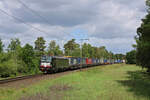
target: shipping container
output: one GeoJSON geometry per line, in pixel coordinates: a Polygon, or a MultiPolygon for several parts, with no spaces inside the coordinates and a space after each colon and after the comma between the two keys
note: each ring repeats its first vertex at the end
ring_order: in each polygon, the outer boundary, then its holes
{"type": "Polygon", "coordinates": [[[96,64],[96,59],[93,58],[92,60],[92,64],[96,64]]]}
{"type": "Polygon", "coordinates": [[[88,58],[86,58],[86,63],[87,65],[92,64],[92,59],[88,58]]]}
{"type": "Polygon", "coordinates": [[[85,65],[86,63],[86,58],[82,58],[82,64],[85,65]]]}
{"type": "Polygon", "coordinates": [[[81,58],[77,58],[77,64],[80,65],[82,60],[81,58]]]}
{"type": "Polygon", "coordinates": [[[107,59],[104,59],[104,64],[107,64],[108,63],[107,59]]]}

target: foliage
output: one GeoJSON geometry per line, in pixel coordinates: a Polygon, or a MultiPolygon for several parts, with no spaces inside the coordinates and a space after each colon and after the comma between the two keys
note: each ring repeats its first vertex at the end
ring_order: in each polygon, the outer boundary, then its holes
{"type": "Polygon", "coordinates": [[[128,52],[126,55],[127,64],[136,64],[136,50],[131,50],[133,51],[128,52]]]}
{"type": "Polygon", "coordinates": [[[16,51],[17,49],[21,47],[21,43],[19,39],[17,38],[15,39],[11,39],[11,42],[8,46],[8,51],[16,51]]]}
{"type": "Polygon", "coordinates": [[[31,63],[30,62],[34,57],[34,51],[32,46],[28,44],[27,44],[22,48],[22,52],[21,57],[23,61],[27,64],[31,63]]]}
{"type": "MultiPolygon", "coordinates": [[[[94,58],[113,59],[123,59],[123,55],[121,54],[114,54],[111,52],[107,51],[107,50],[104,46],[100,47],[96,47],[91,45],[92,44],[84,43],[80,48],[80,44],[76,43],[75,40],[76,39],[73,39],[67,42],[64,46],[65,55],[61,49],[60,48],[58,44],[56,44],[56,41],[50,41],[49,46],[47,51],[45,51],[46,46],[45,45],[46,42],[43,37],[38,37],[36,41],[35,42],[35,49],[32,45],[28,44],[25,44],[22,48],[20,40],[16,38],[15,39],[11,39],[11,41],[8,47],[8,51],[6,52],[0,52],[0,76],[3,77],[8,77],[13,75],[28,74],[32,74],[39,73],[39,69],[40,59],[41,55],[46,54],[56,56],[64,56],[62,55],[77,57],[81,57],[81,49],[82,51],[82,57],[94,58]]],[[[0,41],[0,50],[3,51],[3,44],[1,40],[0,41]]]]}
{"type": "Polygon", "coordinates": [[[75,39],[73,39],[69,41],[64,45],[65,53],[66,56],[78,56],[79,57],[80,56],[79,52],[80,48],[80,45],[75,42],[75,39]]]}
{"type": "Polygon", "coordinates": [[[34,67],[32,60],[34,59],[34,50],[32,46],[28,44],[26,44],[22,49],[22,51],[20,55],[22,60],[23,62],[24,60],[24,62],[28,68],[27,69],[28,72],[30,72],[32,68],[33,67],[34,67]]]}
{"type": "Polygon", "coordinates": [[[2,63],[8,60],[9,59],[9,55],[11,54],[7,53],[0,53],[0,63],[2,63]]]}
{"type": "Polygon", "coordinates": [[[125,59],[125,55],[121,54],[116,54],[115,57],[115,59],[125,59]]]}
{"type": "Polygon", "coordinates": [[[19,59],[19,55],[21,47],[19,39],[11,39],[11,42],[8,47],[8,51],[7,53],[3,52],[0,53],[0,76],[3,77],[8,77],[12,75],[16,75],[18,73],[18,69],[22,66],[22,63],[18,63],[21,61],[17,59],[19,59]]]}
{"type": "Polygon", "coordinates": [[[40,59],[41,58],[37,57],[33,59],[32,60],[32,69],[30,71],[32,74],[36,74],[40,72],[39,69],[40,63],[40,59]]]}
{"type": "Polygon", "coordinates": [[[11,59],[6,62],[1,63],[0,66],[0,76],[3,77],[8,77],[12,75],[16,75],[17,74],[17,70],[19,66],[19,64],[16,64],[18,63],[13,60],[15,59],[11,59]]]}
{"type": "MultiPolygon", "coordinates": [[[[82,57],[80,56],[87,58],[85,57],[92,58],[97,58],[110,59],[116,59],[117,57],[115,58],[115,56],[112,52],[108,52],[104,46],[100,47],[95,47],[90,44],[86,43],[83,44],[81,49],[80,46],[79,44],[75,42],[75,39],[73,39],[69,41],[64,45],[65,51],[65,55],[69,56],[80,57],[82,57]],[[81,51],[82,49],[82,54],[81,56],[81,51]]],[[[123,56],[122,55],[117,58],[123,59],[123,56]]]]}
{"type": "Polygon", "coordinates": [[[89,50],[91,46],[90,44],[84,43],[82,46],[83,55],[82,53],[83,57],[90,57],[89,50]]]}
{"type": "Polygon", "coordinates": [[[56,41],[52,40],[49,44],[48,51],[48,55],[56,56],[60,56],[64,54],[63,53],[60,49],[59,45],[56,44],[56,41]]]}
{"type": "Polygon", "coordinates": [[[10,50],[6,53],[0,53],[0,76],[3,77],[8,77],[14,75],[21,74],[26,73],[24,74],[34,73],[38,73],[39,71],[39,64],[40,60],[39,57],[35,57],[35,53],[33,47],[31,45],[27,44],[22,48],[20,44],[19,39],[16,40],[12,39],[11,42],[8,47],[9,49],[10,50]]]}
{"type": "MultiPolygon", "coordinates": [[[[137,47],[137,52],[136,56],[137,64],[143,67],[145,67],[149,70],[147,71],[150,71],[150,51],[149,53],[150,49],[150,33],[149,35],[150,31],[150,13],[149,11],[147,16],[146,14],[146,16],[143,20],[142,18],[142,22],[141,26],[137,29],[137,35],[136,39],[137,45],[136,49],[137,47]]],[[[150,5],[150,1],[148,0],[147,1],[148,11],[150,7],[149,3],[150,5]]]]}
{"type": "Polygon", "coordinates": [[[1,39],[0,40],[0,53],[4,52],[3,51],[3,48],[4,46],[1,39]]]}
{"type": "Polygon", "coordinates": [[[44,54],[44,51],[46,47],[45,44],[46,42],[43,37],[38,37],[36,41],[35,42],[35,49],[38,57],[39,56],[40,56],[44,54]]]}
{"type": "Polygon", "coordinates": [[[150,0],[146,0],[146,4],[148,7],[147,11],[148,11],[149,14],[150,12],[150,0]]]}

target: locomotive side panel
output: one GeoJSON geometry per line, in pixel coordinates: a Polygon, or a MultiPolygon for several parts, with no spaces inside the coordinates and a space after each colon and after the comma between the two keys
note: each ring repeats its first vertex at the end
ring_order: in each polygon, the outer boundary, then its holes
{"type": "Polygon", "coordinates": [[[69,66],[69,59],[63,58],[53,58],[52,60],[52,64],[55,70],[56,69],[67,69],[69,66]]]}

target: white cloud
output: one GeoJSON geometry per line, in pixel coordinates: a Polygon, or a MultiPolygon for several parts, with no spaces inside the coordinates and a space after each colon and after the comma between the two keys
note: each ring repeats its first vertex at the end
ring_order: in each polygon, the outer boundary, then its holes
{"type": "Polygon", "coordinates": [[[0,17],[0,38],[2,38],[5,44],[8,45],[8,40],[12,38],[20,38],[22,44],[29,43],[34,44],[34,42],[38,36],[43,36],[47,40],[47,44],[51,40],[56,40],[61,45],[68,40],[72,38],[71,32],[77,29],[85,30],[90,38],[90,42],[94,45],[100,46],[103,45],[107,47],[110,50],[116,53],[121,53],[120,52],[124,53],[132,49],[132,44],[135,43],[134,38],[136,34],[136,28],[140,26],[141,21],[140,20],[144,17],[146,13],[145,6],[145,2],[142,0],[102,0],[46,0],[20,0],[23,2],[30,8],[37,12],[39,14],[43,16],[43,19],[34,14],[16,0],[0,0],[0,9],[4,10],[11,15],[16,16],[21,19],[27,24],[29,24],[45,32],[40,32],[34,29],[30,26],[28,26],[19,21],[12,18],[0,12],[1,16],[0,17]]]}

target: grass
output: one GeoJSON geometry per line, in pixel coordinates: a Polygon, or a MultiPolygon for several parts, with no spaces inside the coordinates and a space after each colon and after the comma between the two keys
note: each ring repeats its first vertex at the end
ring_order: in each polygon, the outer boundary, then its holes
{"type": "Polygon", "coordinates": [[[38,74],[42,74],[43,73],[39,71],[38,73],[18,73],[15,75],[11,75],[8,77],[4,78],[0,77],[0,80],[10,79],[13,78],[25,76],[38,74]]]}
{"type": "Polygon", "coordinates": [[[17,89],[13,88],[0,88],[0,100],[36,100],[40,98],[42,99],[40,100],[48,100],[46,99],[55,100],[150,100],[150,80],[149,76],[142,71],[140,67],[133,65],[117,64],[119,65],[111,65],[95,67],[87,70],[77,72],[67,75],[55,79],[49,80],[43,80],[35,85],[24,88],[17,89]]]}

